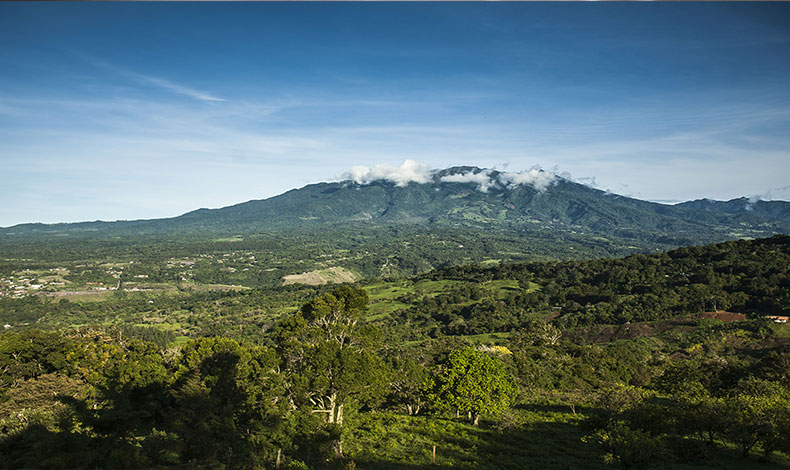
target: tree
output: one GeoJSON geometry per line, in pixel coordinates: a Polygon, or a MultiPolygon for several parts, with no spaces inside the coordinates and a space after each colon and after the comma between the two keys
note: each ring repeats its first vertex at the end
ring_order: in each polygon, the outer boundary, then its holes
{"type": "Polygon", "coordinates": [[[6,332],[0,336],[0,385],[9,386],[18,381],[32,378],[45,374],[62,371],[68,368],[68,362],[66,356],[72,345],[70,340],[59,333],[36,330],[17,332],[6,332]]]}
{"type": "Polygon", "coordinates": [[[515,332],[511,338],[511,342],[515,344],[518,348],[522,348],[526,346],[556,346],[562,336],[562,331],[551,323],[531,315],[523,321],[520,329],[515,332]]]}
{"type": "Polygon", "coordinates": [[[743,455],[747,456],[755,445],[760,444],[767,455],[777,447],[781,447],[784,442],[790,419],[790,398],[787,391],[782,385],[759,379],[749,378],[741,381],[738,385],[737,393],[723,399],[724,417],[725,427],[728,439],[738,445],[743,455]]]}
{"type": "Polygon", "coordinates": [[[6,389],[2,395],[3,399],[0,403],[0,433],[7,434],[11,431],[20,429],[32,422],[45,425],[49,428],[59,428],[57,421],[67,412],[68,408],[60,397],[65,396],[75,398],[84,396],[87,392],[87,388],[84,382],[56,373],[51,373],[21,381],[6,389]]]}
{"type": "Polygon", "coordinates": [[[242,343],[224,338],[203,338],[189,341],[182,349],[176,365],[175,380],[172,389],[174,401],[174,411],[168,424],[180,438],[183,449],[182,456],[185,461],[196,459],[200,461],[220,461],[231,447],[237,460],[271,451],[281,446],[284,439],[281,433],[284,412],[281,397],[283,391],[281,375],[278,370],[278,359],[273,349],[242,343]]]}
{"type": "Polygon", "coordinates": [[[390,358],[390,366],[393,373],[390,383],[390,389],[389,400],[393,405],[405,407],[409,415],[413,416],[419,414],[424,405],[425,400],[423,386],[429,375],[429,370],[422,364],[410,357],[403,357],[404,351],[398,349],[397,354],[390,358]]]}
{"type": "Polygon", "coordinates": [[[387,381],[387,368],[375,351],[376,333],[374,329],[363,324],[368,300],[366,291],[341,285],[330,292],[316,298],[305,304],[299,312],[281,322],[275,336],[283,362],[283,367],[289,374],[287,397],[295,406],[324,416],[325,430],[335,437],[332,444],[335,457],[342,457],[342,441],[341,437],[346,409],[349,405],[371,403],[383,396],[387,381]]]}
{"type": "Polygon", "coordinates": [[[663,436],[653,436],[649,433],[640,429],[633,429],[626,423],[622,421],[612,421],[606,427],[599,429],[594,433],[583,438],[583,442],[594,443],[600,446],[604,453],[603,459],[606,464],[620,464],[622,468],[644,468],[651,464],[665,459],[667,455],[667,449],[664,443],[663,436]]]}
{"type": "Polygon", "coordinates": [[[499,359],[470,348],[451,352],[447,362],[434,379],[429,380],[426,386],[429,390],[429,399],[439,409],[456,410],[468,413],[471,424],[477,427],[481,413],[496,414],[508,408],[515,400],[518,390],[515,380],[499,359]]]}

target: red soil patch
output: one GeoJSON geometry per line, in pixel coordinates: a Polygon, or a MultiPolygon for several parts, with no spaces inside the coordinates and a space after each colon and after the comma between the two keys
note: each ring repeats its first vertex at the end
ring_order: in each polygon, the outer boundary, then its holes
{"type": "Polygon", "coordinates": [[[711,318],[727,322],[742,321],[747,319],[747,316],[745,314],[737,313],[722,311],[718,311],[714,312],[705,312],[701,314],[702,319],[707,319],[711,318]]]}
{"type": "Polygon", "coordinates": [[[633,339],[637,338],[655,336],[669,330],[688,331],[695,327],[695,322],[687,318],[674,318],[660,321],[619,325],[596,325],[578,328],[565,332],[563,339],[579,344],[602,343],[609,342],[616,339],[633,339]]]}

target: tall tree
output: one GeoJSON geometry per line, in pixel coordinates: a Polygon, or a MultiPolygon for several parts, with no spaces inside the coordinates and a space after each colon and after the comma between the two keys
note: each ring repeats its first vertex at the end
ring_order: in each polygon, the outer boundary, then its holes
{"type": "Polygon", "coordinates": [[[275,337],[282,356],[285,370],[289,372],[289,398],[295,406],[323,416],[323,423],[337,437],[332,444],[335,457],[342,457],[342,432],[346,410],[349,404],[363,405],[380,399],[385,392],[387,373],[386,366],[376,353],[376,330],[364,324],[365,309],[368,302],[366,291],[345,286],[340,286],[330,292],[316,298],[305,304],[299,312],[281,322],[275,337]]]}

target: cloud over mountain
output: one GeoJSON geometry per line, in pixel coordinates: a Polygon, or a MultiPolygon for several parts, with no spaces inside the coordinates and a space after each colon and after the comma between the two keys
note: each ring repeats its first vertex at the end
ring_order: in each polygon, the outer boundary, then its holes
{"type": "Polygon", "coordinates": [[[492,170],[485,170],[477,173],[471,172],[454,174],[442,176],[440,179],[441,182],[458,183],[475,183],[478,185],[478,189],[483,192],[487,192],[490,187],[497,185],[497,182],[490,175],[492,170]]]}
{"type": "Polygon", "coordinates": [[[554,173],[545,171],[537,167],[533,167],[532,169],[520,172],[507,172],[499,174],[499,180],[508,186],[516,186],[526,184],[533,186],[537,191],[544,191],[552,184],[556,181],[557,177],[554,173]]]}
{"type": "Polygon", "coordinates": [[[366,166],[355,166],[348,172],[343,175],[344,179],[349,179],[359,184],[368,184],[377,180],[383,180],[393,182],[397,186],[402,187],[407,185],[411,182],[420,183],[427,183],[431,181],[433,172],[427,164],[419,163],[414,160],[405,160],[400,166],[396,167],[385,164],[380,164],[371,168],[366,166]]]}
{"type": "MultiPolygon", "coordinates": [[[[557,180],[558,176],[552,172],[543,170],[539,167],[534,167],[529,170],[513,172],[501,172],[491,169],[465,169],[461,171],[440,176],[438,181],[444,183],[469,183],[476,184],[479,191],[486,193],[492,188],[513,188],[520,185],[529,185],[540,191],[544,191],[557,180]]],[[[385,164],[380,164],[373,167],[361,166],[354,166],[350,171],[343,174],[343,179],[351,180],[359,184],[368,184],[380,180],[391,182],[400,187],[405,186],[412,182],[417,183],[427,183],[432,181],[435,175],[439,170],[431,169],[429,165],[412,160],[406,160],[399,166],[393,166],[385,164]]]]}

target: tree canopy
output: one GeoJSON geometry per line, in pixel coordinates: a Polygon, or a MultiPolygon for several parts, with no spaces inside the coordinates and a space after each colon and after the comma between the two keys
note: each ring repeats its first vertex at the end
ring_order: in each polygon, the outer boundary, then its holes
{"type": "Polygon", "coordinates": [[[433,381],[428,384],[430,397],[435,406],[444,409],[455,409],[468,414],[471,422],[477,427],[481,413],[497,414],[512,404],[517,397],[518,389],[514,378],[506,369],[502,361],[485,353],[468,348],[451,352],[447,363],[440,371],[433,381]]]}

